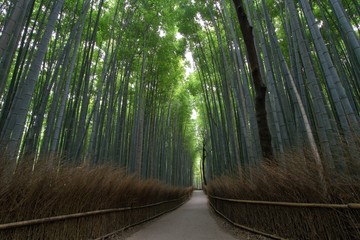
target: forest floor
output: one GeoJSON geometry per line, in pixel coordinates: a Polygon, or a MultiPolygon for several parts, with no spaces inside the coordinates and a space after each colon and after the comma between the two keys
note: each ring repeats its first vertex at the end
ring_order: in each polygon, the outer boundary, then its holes
{"type": "Polygon", "coordinates": [[[112,239],[117,240],[121,240],[125,239],[130,240],[167,240],[171,239],[176,240],[230,240],[236,239],[249,240],[263,240],[268,239],[257,235],[252,234],[234,227],[223,220],[210,210],[209,211],[207,196],[201,191],[194,191],[191,199],[185,204],[176,210],[157,219],[150,222],[125,231],[112,239]]]}

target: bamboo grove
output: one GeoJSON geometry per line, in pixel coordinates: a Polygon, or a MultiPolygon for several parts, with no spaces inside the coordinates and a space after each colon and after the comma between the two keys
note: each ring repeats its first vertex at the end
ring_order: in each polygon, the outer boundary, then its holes
{"type": "Polygon", "coordinates": [[[312,155],[321,179],[325,172],[359,176],[360,49],[359,36],[360,5],[355,0],[296,0],[237,0],[171,1],[115,0],[111,1],[97,0],[16,0],[0,4],[0,27],[2,34],[0,38],[0,144],[8,174],[13,172],[19,162],[30,156],[35,168],[38,162],[45,161],[50,168],[64,163],[93,165],[112,164],[126,168],[129,173],[136,173],[145,178],[156,178],[175,185],[191,185],[194,159],[202,153],[204,180],[223,174],[244,172],[251,175],[251,170],[264,160],[286,168],[287,160],[283,154],[292,149],[303,156],[312,155]],[[196,71],[187,78],[184,68],[185,52],[192,52],[196,71]],[[196,124],[189,119],[194,108],[200,113],[196,124]]]}
{"type": "Polygon", "coordinates": [[[187,29],[197,68],[197,75],[193,77],[193,84],[201,85],[202,95],[200,107],[204,123],[202,128],[205,175],[210,179],[223,174],[240,173],[251,174],[250,170],[262,163],[263,156],[259,134],[259,124],[254,100],[258,94],[251,64],[251,57],[258,58],[262,84],[266,86],[266,109],[274,156],[268,160],[273,164],[286,167],[288,159],[284,158],[284,152],[294,151],[301,156],[310,156],[315,162],[320,179],[326,174],[343,173],[350,176],[359,176],[359,135],[360,79],[359,4],[355,1],[328,0],[324,1],[291,0],[279,1],[251,0],[238,1],[208,0],[200,4],[195,12],[187,14],[197,23],[187,29]],[[253,57],[246,44],[246,37],[239,26],[244,23],[239,16],[239,9],[246,15],[253,32],[256,50],[253,57]]]}
{"type": "Polygon", "coordinates": [[[65,164],[78,165],[95,165],[106,164],[123,167],[130,173],[135,173],[144,178],[156,178],[172,185],[187,186],[192,184],[192,163],[194,156],[194,128],[190,121],[191,106],[184,82],[185,71],[183,58],[186,48],[185,39],[176,38],[179,16],[171,13],[173,9],[173,3],[168,1],[105,0],[19,0],[0,3],[0,28],[2,33],[0,39],[0,101],[1,113],[0,117],[1,147],[4,156],[2,166],[6,166],[7,179],[20,161],[33,161],[34,168],[39,162],[45,162],[50,168],[65,164]]]}

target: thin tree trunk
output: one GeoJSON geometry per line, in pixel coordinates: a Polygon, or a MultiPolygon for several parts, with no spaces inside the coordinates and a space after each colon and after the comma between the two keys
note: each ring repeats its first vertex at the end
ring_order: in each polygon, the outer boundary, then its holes
{"type": "Polygon", "coordinates": [[[264,158],[274,162],[273,155],[271,140],[271,136],[267,120],[266,105],[265,103],[266,99],[266,87],[263,82],[261,77],[254,39],[253,33],[253,29],[249,22],[242,3],[241,0],[233,0],[236,10],[241,30],[245,43],[247,51],[247,55],[254,83],[255,90],[256,94],[255,99],[255,105],[257,120],[259,131],[260,142],[264,158]]]}
{"type": "Polygon", "coordinates": [[[145,78],[145,71],[146,57],[147,57],[145,52],[144,51],[143,58],[141,74],[140,82],[139,97],[138,108],[138,112],[137,117],[138,115],[137,123],[135,127],[137,128],[137,133],[136,137],[137,139],[135,149],[136,152],[134,162],[135,160],[135,172],[139,174],[139,176],[141,175],[143,150],[144,127],[145,107],[144,94],[145,96],[145,82],[144,84],[145,78]]]}

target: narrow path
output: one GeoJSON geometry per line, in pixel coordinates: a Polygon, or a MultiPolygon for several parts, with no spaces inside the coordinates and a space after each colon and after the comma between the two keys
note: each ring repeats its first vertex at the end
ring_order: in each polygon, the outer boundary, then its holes
{"type": "Polygon", "coordinates": [[[207,203],[207,196],[201,191],[194,191],[191,199],[185,204],[175,211],[160,218],[143,229],[133,234],[128,240],[206,240],[234,240],[235,238],[225,232],[217,225],[215,221],[210,215],[207,203]]]}

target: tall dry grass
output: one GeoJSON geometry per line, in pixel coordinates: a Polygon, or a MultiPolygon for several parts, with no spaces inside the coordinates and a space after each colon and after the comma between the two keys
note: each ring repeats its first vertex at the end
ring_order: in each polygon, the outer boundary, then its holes
{"type": "MultiPolygon", "coordinates": [[[[312,203],[339,204],[360,203],[360,176],[355,174],[360,169],[353,169],[339,173],[325,165],[326,184],[327,192],[322,191],[321,183],[316,166],[310,154],[301,154],[294,151],[284,155],[285,163],[281,165],[274,165],[264,164],[247,172],[241,172],[237,175],[227,176],[221,176],[210,182],[206,188],[208,194],[226,198],[235,199],[281,202],[312,203]]],[[[235,222],[264,232],[291,239],[360,239],[360,209],[336,209],[289,207],[225,202],[212,198],[212,202],[218,210],[235,222]]]]}
{"type": "MultiPolygon", "coordinates": [[[[155,180],[140,180],[135,176],[127,176],[123,170],[107,166],[102,166],[94,168],[78,167],[63,167],[56,169],[52,169],[40,164],[34,169],[24,161],[18,168],[13,178],[8,182],[0,182],[0,224],[84,212],[105,209],[119,208],[133,206],[140,206],[189,196],[192,189],[172,187],[155,180]]],[[[140,211],[131,211],[89,217],[54,223],[12,230],[0,230],[0,239],[85,239],[94,238],[157,214],[161,210],[171,209],[183,199],[154,208],[144,209],[140,211]]],[[[1,173],[6,169],[0,169],[1,173]]]]}

